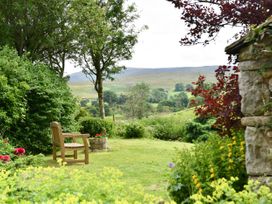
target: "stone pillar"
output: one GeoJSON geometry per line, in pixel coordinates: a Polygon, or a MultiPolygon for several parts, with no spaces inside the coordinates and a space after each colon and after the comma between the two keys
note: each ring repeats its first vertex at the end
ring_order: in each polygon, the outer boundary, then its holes
{"type": "Polygon", "coordinates": [[[272,16],[268,20],[256,28],[251,30],[247,35],[225,48],[226,54],[236,55],[238,60],[241,73],[239,81],[239,87],[242,98],[242,111],[245,117],[242,120],[242,124],[247,127],[245,132],[246,150],[246,166],[249,177],[260,180],[264,183],[272,181],[272,48],[272,31],[271,33],[272,16]]]}
{"type": "Polygon", "coordinates": [[[264,183],[270,182],[272,179],[272,112],[268,109],[271,102],[272,84],[272,59],[271,57],[259,59],[254,58],[257,56],[249,52],[252,50],[252,46],[248,46],[241,50],[239,57],[239,65],[241,72],[239,83],[240,93],[242,97],[242,112],[245,116],[242,120],[242,124],[247,127],[245,133],[246,149],[246,166],[249,177],[259,180],[264,183]],[[267,66],[271,63],[271,67],[267,66]]]}

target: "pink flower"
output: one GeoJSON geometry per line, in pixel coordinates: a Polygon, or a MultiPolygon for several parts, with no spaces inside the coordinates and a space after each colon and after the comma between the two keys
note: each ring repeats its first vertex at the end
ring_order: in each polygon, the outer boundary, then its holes
{"type": "Polygon", "coordinates": [[[25,149],[23,148],[15,148],[14,153],[16,155],[20,156],[25,154],[25,149]]]}
{"type": "Polygon", "coordinates": [[[9,159],[11,159],[9,155],[0,155],[0,160],[4,161],[2,162],[7,162],[11,160],[9,159]]]}

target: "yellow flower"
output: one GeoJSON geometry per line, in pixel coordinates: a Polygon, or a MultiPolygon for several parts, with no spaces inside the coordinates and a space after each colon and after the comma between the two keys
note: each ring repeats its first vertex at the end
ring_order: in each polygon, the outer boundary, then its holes
{"type": "Polygon", "coordinates": [[[230,151],[228,154],[229,159],[232,155],[232,153],[230,151]]]}
{"type": "Polygon", "coordinates": [[[201,184],[199,183],[197,183],[196,186],[199,190],[201,188],[201,184]]]}

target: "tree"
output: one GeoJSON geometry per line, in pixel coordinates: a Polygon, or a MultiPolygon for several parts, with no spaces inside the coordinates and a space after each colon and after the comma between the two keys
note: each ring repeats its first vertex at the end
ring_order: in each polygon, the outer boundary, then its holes
{"type": "Polygon", "coordinates": [[[2,0],[0,3],[0,46],[8,45],[15,48],[20,56],[28,52],[28,57],[33,61],[41,61],[49,65],[59,76],[63,77],[65,66],[65,60],[70,58],[72,54],[76,50],[73,44],[75,33],[73,33],[69,21],[68,9],[70,0],[49,0],[45,1],[27,0],[2,0]]]}
{"type": "Polygon", "coordinates": [[[144,83],[136,84],[136,85],[130,89],[129,93],[128,98],[125,105],[126,110],[126,114],[130,117],[135,118],[135,117],[140,119],[147,115],[150,111],[150,106],[148,103],[148,98],[150,90],[149,85],[148,85],[144,83]]]}
{"type": "Polygon", "coordinates": [[[187,108],[189,103],[189,99],[187,94],[185,92],[181,92],[173,98],[173,100],[175,103],[175,107],[180,109],[187,108]]]}
{"type": "Polygon", "coordinates": [[[185,90],[189,92],[190,92],[194,89],[193,88],[192,84],[186,84],[185,86],[185,90]]]}
{"type": "Polygon", "coordinates": [[[173,3],[175,7],[182,10],[182,14],[181,18],[189,29],[189,31],[186,36],[181,39],[180,42],[183,45],[192,45],[200,43],[207,44],[211,41],[215,39],[218,33],[223,27],[228,26],[242,26],[245,31],[248,27],[248,25],[254,25],[259,24],[265,21],[272,13],[272,0],[204,0],[166,0],[173,3]],[[203,41],[201,40],[206,39],[203,41]]]}
{"type": "Polygon", "coordinates": [[[156,88],[158,89],[153,89],[150,94],[148,101],[152,103],[159,103],[161,101],[167,100],[168,96],[168,92],[162,88],[156,88]]]}
{"type": "Polygon", "coordinates": [[[1,136],[8,137],[13,144],[19,146],[26,148],[28,152],[37,153],[48,153],[51,149],[51,136],[49,126],[50,122],[55,121],[60,121],[65,130],[72,129],[75,124],[74,121],[74,117],[76,106],[75,100],[65,80],[60,78],[51,70],[43,64],[37,63],[33,63],[24,57],[19,57],[15,50],[5,47],[0,50],[0,130],[1,136]]]}
{"type": "Polygon", "coordinates": [[[214,117],[216,121],[213,126],[216,128],[221,135],[226,135],[231,136],[232,129],[240,129],[242,128],[240,120],[242,116],[241,109],[241,97],[239,93],[238,79],[238,75],[239,69],[235,65],[234,67],[228,66],[220,66],[216,71],[216,76],[217,82],[210,87],[205,85],[205,76],[199,76],[198,81],[194,83],[196,86],[192,93],[195,97],[199,96],[203,98],[203,104],[199,106],[196,106],[195,111],[197,115],[203,118],[214,117]]]}
{"type": "Polygon", "coordinates": [[[104,97],[103,95],[104,99],[104,103],[105,102],[107,103],[111,106],[115,104],[118,102],[118,97],[116,93],[112,91],[104,91],[104,97]]]}
{"type": "Polygon", "coordinates": [[[175,92],[185,91],[184,90],[184,84],[182,83],[178,83],[176,84],[175,85],[175,92]]]}
{"type": "Polygon", "coordinates": [[[103,119],[105,116],[103,90],[103,81],[107,79],[113,79],[113,75],[121,71],[121,70],[125,68],[117,63],[121,60],[129,60],[132,56],[132,50],[137,41],[138,32],[133,24],[138,17],[134,5],[125,6],[125,1],[123,0],[92,1],[88,0],[75,0],[72,6],[74,23],[78,36],[79,52],[77,62],[83,67],[83,72],[92,80],[95,89],[98,95],[100,115],[103,119]]]}

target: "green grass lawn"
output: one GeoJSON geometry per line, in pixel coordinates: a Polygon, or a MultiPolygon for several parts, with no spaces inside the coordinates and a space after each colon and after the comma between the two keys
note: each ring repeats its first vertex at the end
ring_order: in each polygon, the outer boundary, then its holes
{"type": "MultiPolygon", "coordinates": [[[[169,162],[171,162],[175,155],[175,149],[180,149],[189,148],[193,145],[179,142],[173,142],[144,139],[131,139],[127,140],[123,139],[110,139],[109,142],[110,150],[106,152],[90,152],[90,165],[72,164],[70,168],[80,168],[90,172],[99,172],[105,167],[112,167],[117,168],[123,172],[123,180],[130,185],[141,184],[145,188],[146,192],[161,196],[166,199],[168,198],[167,191],[167,175],[170,170],[168,166],[169,162]]],[[[51,166],[56,164],[48,156],[48,162],[51,166]]]]}

